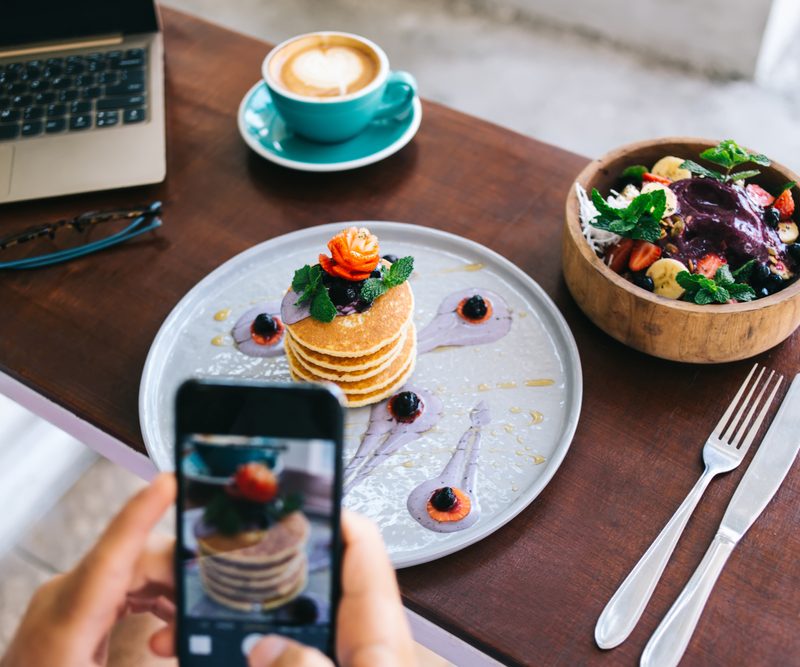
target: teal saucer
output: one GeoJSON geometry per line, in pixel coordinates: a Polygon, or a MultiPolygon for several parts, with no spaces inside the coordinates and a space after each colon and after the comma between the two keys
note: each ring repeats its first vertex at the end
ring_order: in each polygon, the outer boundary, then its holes
{"type": "Polygon", "coordinates": [[[241,102],[238,113],[238,128],[246,143],[257,153],[268,160],[292,169],[317,172],[349,170],[377,162],[397,152],[413,138],[420,125],[422,113],[419,98],[415,98],[411,111],[401,118],[373,122],[361,133],[348,141],[332,144],[317,143],[295,135],[277,114],[266,85],[260,81],[250,89],[241,102]]]}

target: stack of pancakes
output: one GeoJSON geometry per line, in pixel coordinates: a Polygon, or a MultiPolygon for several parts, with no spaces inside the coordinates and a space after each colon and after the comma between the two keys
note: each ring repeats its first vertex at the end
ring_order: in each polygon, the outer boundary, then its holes
{"type": "Polygon", "coordinates": [[[247,531],[230,536],[218,534],[197,538],[201,577],[205,591],[215,601],[229,608],[241,611],[270,610],[289,602],[302,592],[306,584],[308,567],[305,547],[310,531],[310,524],[302,512],[293,512],[268,529],[247,531]]]}
{"type": "Polygon", "coordinates": [[[408,380],[414,369],[416,358],[416,331],[413,321],[414,297],[410,286],[407,281],[378,297],[366,311],[337,317],[331,322],[325,323],[309,317],[286,327],[285,347],[291,374],[294,380],[314,382],[334,382],[344,391],[347,407],[356,407],[378,402],[391,395],[408,380]]]}

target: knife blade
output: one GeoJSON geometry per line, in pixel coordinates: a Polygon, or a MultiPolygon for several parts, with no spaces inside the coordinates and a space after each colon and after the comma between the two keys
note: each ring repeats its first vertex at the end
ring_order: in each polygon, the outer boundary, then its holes
{"type": "Polygon", "coordinates": [[[788,473],[800,449],[800,373],[793,381],[769,429],[738,486],[721,521],[719,532],[723,532],[735,542],[739,540],[755,521],[775,494],[788,473]]]}
{"type": "Polygon", "coordinates": [[[711,591],[729,556],[738,542],[763,511],[775,494],[791,468],[800,449],[800,373],[793,381],[769,429],[731,499],[713,541],[695,572],[645,647],[640,663],[641,667],[673,667],[678,664],[690,640],[711,591]]]}

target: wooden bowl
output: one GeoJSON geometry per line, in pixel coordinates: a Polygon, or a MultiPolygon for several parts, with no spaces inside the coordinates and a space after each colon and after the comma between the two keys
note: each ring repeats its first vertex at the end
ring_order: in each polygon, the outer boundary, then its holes
{"type": "MultiPolygon", "coordinates": [[[[598,327],[624,344],[651,355],[675,361],[695,363],[722,363],[748,358],[771,348],[790,336],[800,324],[800,280],[771,296],[745,303],[703,306],[658,296],[637,287],[607,267],[589,246],[582,234],[577,195],[573,186],[566,200],[566,225],[562,247],[563,273],[570,292],[581,309],[598,327]]],[[[590,194],[593,187],[606,194],[624,167],[636,164],[652,165],[664,155],[675,155],[700,162],[699,153],[718,142],[702,139],[675,137],[633,143],[613,151],[588,165],[576,179],[590,194]]],[[[800,176],[774,161],[771,167],[758,167],[762,174],[750,180],[773,192],[789,181],[800,181],[800,176]]],[[[800,187],[794,186],[793,197],[800,204],[800,187]]]]}

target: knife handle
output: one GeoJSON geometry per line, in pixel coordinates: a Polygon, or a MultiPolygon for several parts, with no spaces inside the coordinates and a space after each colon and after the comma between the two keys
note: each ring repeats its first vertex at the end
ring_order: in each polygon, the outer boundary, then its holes
{"type": "Polygon", "coordinates": [[[640,663],[641,667],[673,667],[677,666],[685,651],[713,587],[736,543],[728,537],[718,533],[715,537],[701,562],[679,596],[650,639],[643,653],[640,663]]]}
{"type": "Polygon", "coordinates": [[[687,523],[709,483],[717,473],[707,468],[677,510],[634,567],[609,601],[598,619],[595,629],[595,641],[600,648],[611,649],[622,643],[631,633],[642,615],[681,536],[687,523]]]}

